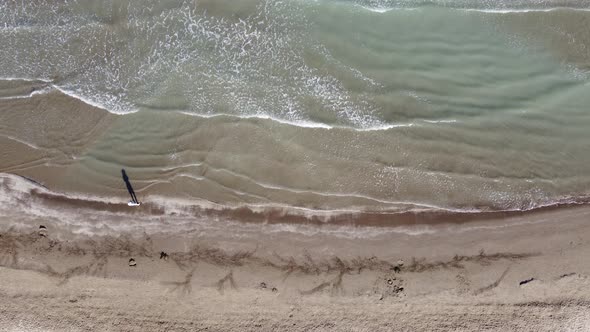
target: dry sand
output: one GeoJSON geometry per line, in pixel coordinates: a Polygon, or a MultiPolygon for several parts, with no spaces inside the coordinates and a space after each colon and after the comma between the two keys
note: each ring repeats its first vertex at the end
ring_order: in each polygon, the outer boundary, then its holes
{"type": "MultiPolygon", "coordinates": [[[[385,237],[349,239],[320,232],[314,235],[289,233],[261,234],[257,237],[211,236],[205,233],[175,234],[122,234],[117,237],[71,235],[55,226],[32,224],[15,229],[5,229],[0,235],[0,330],[7,331],[250,331],[376,331],[380,330],[403,331],[590,331],[590,207],[571,207],[529,215],[455,225],[447,224],[436,227],[436,232],[418,235],[392,234],[385,237]]],[[[0,224],[8,225],[10,220],[0,216],[0,224]]]]}

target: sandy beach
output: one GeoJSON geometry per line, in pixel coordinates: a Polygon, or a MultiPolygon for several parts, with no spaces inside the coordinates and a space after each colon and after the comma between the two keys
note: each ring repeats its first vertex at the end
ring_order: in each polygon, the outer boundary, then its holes
{"type": "MultiPolygon", "coordinates": [[[[0,242],[2,253],[0,260],[1,327],[7,331],[165,331],[276,331],[378,331],[463,331],[486,330],[521,331],[584,331],[590,328],[590,266],[587,262],[590,252],[590,208],[570,207],[541,213],[458,225],[444,223],[423,234],[392,233],[379,238],[349,238],[331,234],[320,226],[314,235],[288,232],[237,237],[233,234],[211,236],[205,232],[171,233],[132,233],[92,237],[71,233],[67,228],[31,221],[1,230],[0,242]]],[[[1,225],[9,225],[11,221],[3,217],[1,225]]],[[[142,218],[136,214],[127,218],[142,218]]]]}

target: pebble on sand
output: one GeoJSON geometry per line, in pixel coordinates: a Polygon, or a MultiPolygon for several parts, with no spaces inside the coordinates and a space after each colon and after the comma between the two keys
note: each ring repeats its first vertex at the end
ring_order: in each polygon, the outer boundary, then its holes
{"type": "Polygon", "coordinates": [[[137,265],[136,261],[132,258],[130,258],[129,261],[129,266],[131,267],[135,267],[137,265]]]}

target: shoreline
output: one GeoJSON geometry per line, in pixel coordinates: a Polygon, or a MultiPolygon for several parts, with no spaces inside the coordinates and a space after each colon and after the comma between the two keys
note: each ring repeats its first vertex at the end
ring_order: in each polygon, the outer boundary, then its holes
{"type": "MultiPolygon", "coordinates": [[[[434,226],[442,224],[455,224],[459,225],[478,222],[520,217],[531,217],[540,216],[548,212],[565,209],[588,208],[590,202],[581,199],[575,202],[557,203],[528,210],[468,211],[431,210],[415,211],[363,211],[337,212],[318,210],[311,210],[307,213],[298,212],[308,210],[297,207],[213,207],[209,208],[197,205],[185,205],[174,208],[182,210],[185,217],[195,217],[222,218],[246,223],[283,224],[296,224],[320,226],[325,225],[342,225],[360,227],[395,227],[411,225],[425,225],[434,226]]],[[[161,197],[155,202],[143,202],[140,207],[132,209],[125,203],[117,203],[113,201],[120,197],[114,197],[109,201],[104,201],[72,197],[65,194],[51,192],[48,188],[33,179],[16,174],[6,173],[0,173],[0,176],[7,174],[20,177],[33,184],[46,190],[31,189],[30,198],[35,200],[42,204],[57,208],[76,209],[80,208],[111,213],[123,213],[131,215],[141,215],[164,216],[176,213],[166,209],[161,197]]]]}

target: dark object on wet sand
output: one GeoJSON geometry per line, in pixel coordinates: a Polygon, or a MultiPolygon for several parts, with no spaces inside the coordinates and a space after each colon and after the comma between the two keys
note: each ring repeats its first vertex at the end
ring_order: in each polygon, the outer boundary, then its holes
{"type": "Polygon", "coordinates": [[[137,265],[135,260],[132,258],[130,258],[129,261],[129,266],[131,267],[135,267],[137,265]]]}
{"type": "Polygon", "coordinates": [[[47,229],[44,225],[40,225],[39,228],[39,236],[46,237],[47,235],[47,229]]]}
{"type": "Polygon", "coordinates": [[[260,284],[260,288],[265,289],[267,288],[267,286],[265,282],[261,282],[260,284]]]}
{"type": "Polygon", "coordinates": [[[121,170],[122,174],[122,177],[126,185],[128,191],[132,199],[132,202],[136,204],[140,204],[139,203],[135,194],[134,190],[124,169],[121,170]]]}
{"type": "Polygon", "coordinates": [[[573,276],[577,274],[574,272],[570,273],[568,273],[560,275],[559,279],[560,278],[563,278],[573,276]]]}
{"type": "Polygon", "coordinates": [[[168,259],[168,255],[167,253],[162,251],[161,253],[160,251],[160,259],[168,260],[166,259],[168,259]]]}
{"type": "Polygon", "coordinates": [[[270,290],[274,293],[275,292],[278,292],[278,289],[275,287],[274,287],[270,290]]]}
{"type": "Polygon", "coordinates": [[[527,279],[519,282],[519,285],[523,285],[535,280],[535,278],[529,278],[531,279],[527,279]]]}

